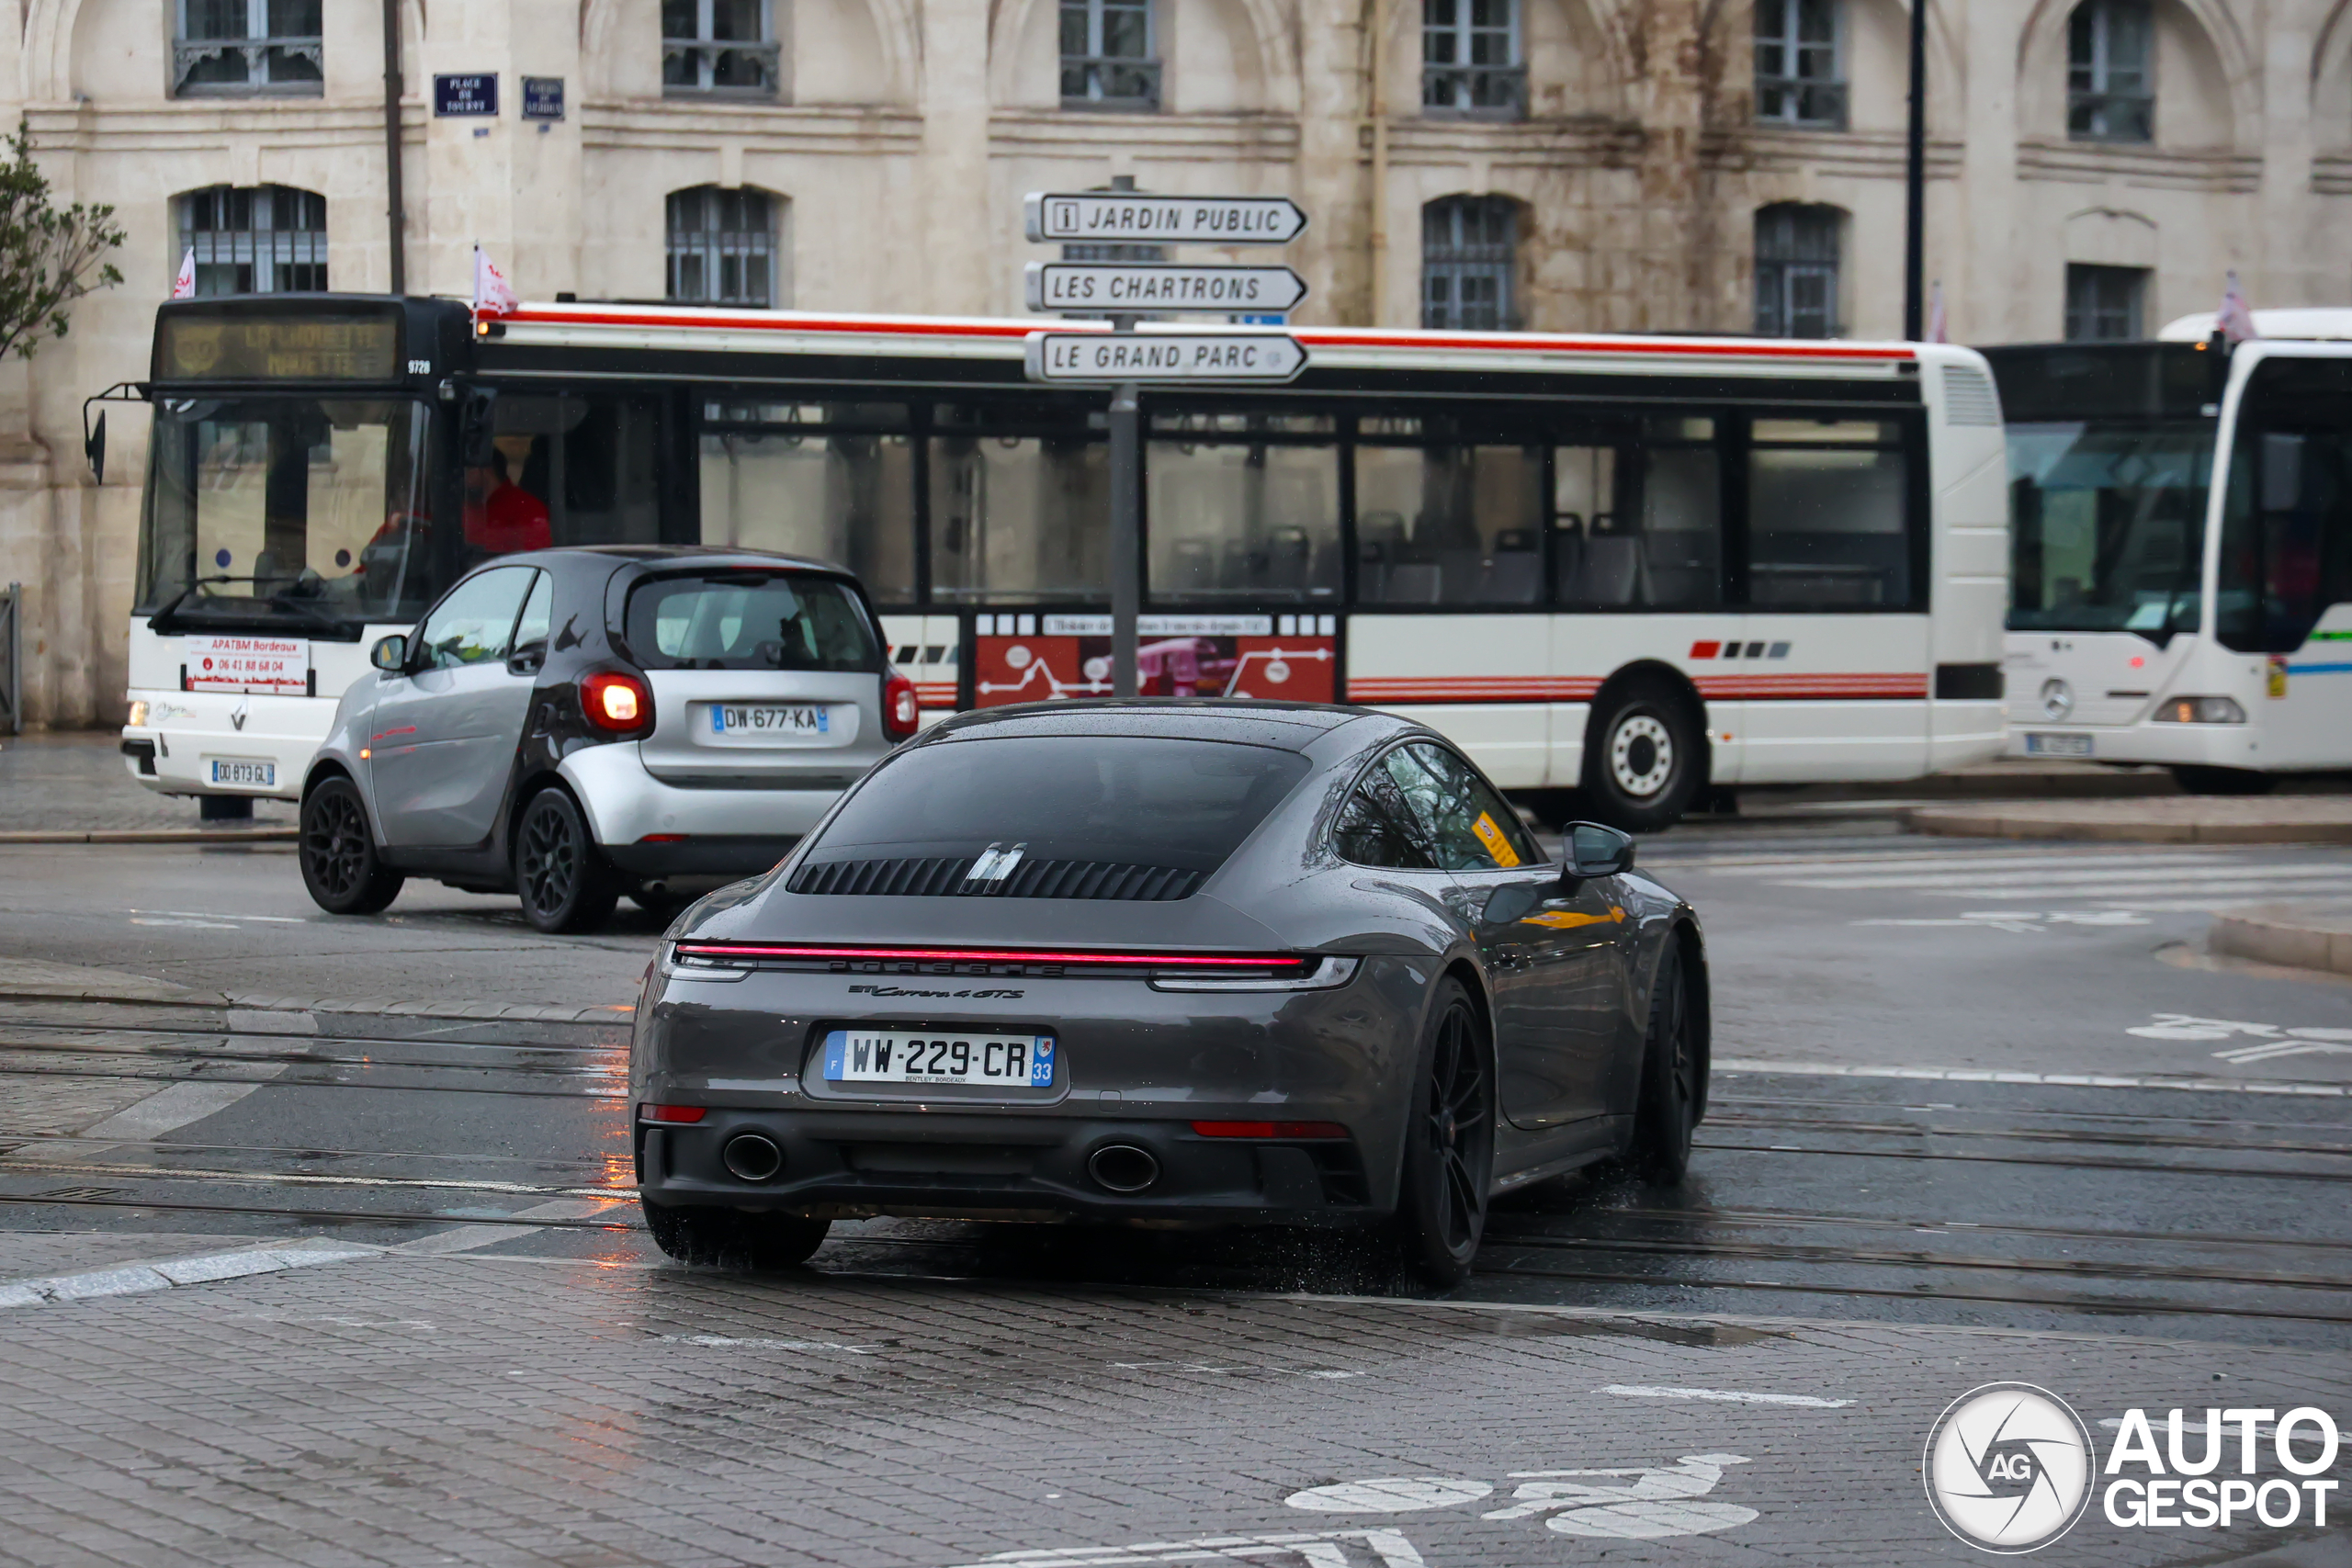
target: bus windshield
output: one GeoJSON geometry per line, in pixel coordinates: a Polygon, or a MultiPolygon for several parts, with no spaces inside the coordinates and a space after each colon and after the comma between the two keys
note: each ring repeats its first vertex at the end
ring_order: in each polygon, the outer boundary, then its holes
{"type": "Polygon", "coordinates": [[[430,597],[424,484],[428,410],[413,400],[276,396],[160,399],[155,406],[140,562],[139,609],[154,616],[156,631],[242,628],[356,637],[367,623],[402,623],[414,619],[430,597]]]}
{"type": "Polygon", "coordinates": [[[2013,503],[2012,600],[2007,626],[2013,631],[2132,631],[2162,644],[2174,633],[2198,629],[2204,514],[2215,446],[2211,423],[2012,423],[2007,432],[2013,503]]]}

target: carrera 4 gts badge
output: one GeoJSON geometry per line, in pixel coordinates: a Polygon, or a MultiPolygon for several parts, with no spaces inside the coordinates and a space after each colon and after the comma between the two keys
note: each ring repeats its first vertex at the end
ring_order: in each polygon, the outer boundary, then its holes
{"type": "Polygon", "coordinates": [[[1025,994],[1022,989],[1000,988],[983,988],[955,990],[922,989],[859,983],[849,987],[850,994],[865,994],[886,998],[910,997],[932,998],[977,998],[1018,999],[1025,994]]]}

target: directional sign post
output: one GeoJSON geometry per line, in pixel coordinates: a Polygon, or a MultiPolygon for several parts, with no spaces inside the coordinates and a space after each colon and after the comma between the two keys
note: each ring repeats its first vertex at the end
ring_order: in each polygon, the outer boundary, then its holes
{"type": "Polygon", "coordinates": [[[1159,196],[1114,190],[1080,193],[1033,193],[1025,198],[1025,231],[1031,242],[1250,243],[1283,244],[1295,239],[1306,228],[1306,214],[1287,197],[1159,196]]]}
{"type": "Polygon", "coordinates": [[[1185,331],[1144,333],[1048,332],[1033,333],[1026,341],[1026,371],[1030,379],[1051,382],[1199,381],[1283,383],[1295,379],[1306,364],[1306,353],[1295,340],[1284,333],[1238,330],[1226,332],[1185,331]]]}
{"type": "Polygon", "coordinates": [[[1032,310],[1148,312],[1177,310],[1217,312],[1282,312],[1293,309],[1308,292],[1305,281],[1287,266],[1197,265],[1150,264],[1030,263],[1026,269],[1027,304],[1032,310]]]}
{"type": "MultiPolygon", "coordinates": [[[[1282,316],[1306,294],[1304,280],[1287,267],[1063,262],[1031,264],[1025,271],[1029,308],[1111,316],[1112,332],[1035,332],[1025,342],[1025,375],[1038,382],[1108,384],[1112,390],[1107,423],[1110,469],[1113,691],[1120,698],[1137,695],[1137,627],[1141,593],[1141,455],[1139,398],[1141,382],[1274,384],[1291,381],[1306,367],[1306,350],[1285,333],[1260,331],[1136,331],[1138,316],[1171,310],[1282,316]]],[[[1030,194],[1025,200],[1025,231],[1029,241],[1127,246],[1175,243],[1281,244],[1295,239],[1306,228],[1306,214],[1286,197],[1163,196],[1135,191],[1131,176],[1117,176],[1108,191],[1030,194]]]]}

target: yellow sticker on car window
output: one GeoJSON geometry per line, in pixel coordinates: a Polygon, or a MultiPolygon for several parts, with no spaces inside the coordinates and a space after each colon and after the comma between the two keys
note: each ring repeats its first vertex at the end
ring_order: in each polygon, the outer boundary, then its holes
{"type": "Polygon", "coordinates": [[[1507,835],[1489,813],[1482,812],[1472,825],[1472,829],[1498,865],[1507,868],[1519,866],[1521,860],[1507,835]]]}

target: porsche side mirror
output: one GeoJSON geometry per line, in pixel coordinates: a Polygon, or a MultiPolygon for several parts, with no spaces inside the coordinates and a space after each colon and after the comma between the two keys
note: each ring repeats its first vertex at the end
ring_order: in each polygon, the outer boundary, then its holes
{"type": "Polygon", "coordinates": [[[1630,836],[1613,828],[1591,822],[1570,823],[1565,834],[1564,871],[1567,875],[1580,880],[1621,874],[1634,867],[1637,845],[1630,836]]]}
{"type": "Polygon", "coordinates": [[[403,671],[407,653],[407,637],[402,634],[392,634],[380,638],[370,650],[370,662],[377,670],[388,672],[399,672],[403,671]]]}

